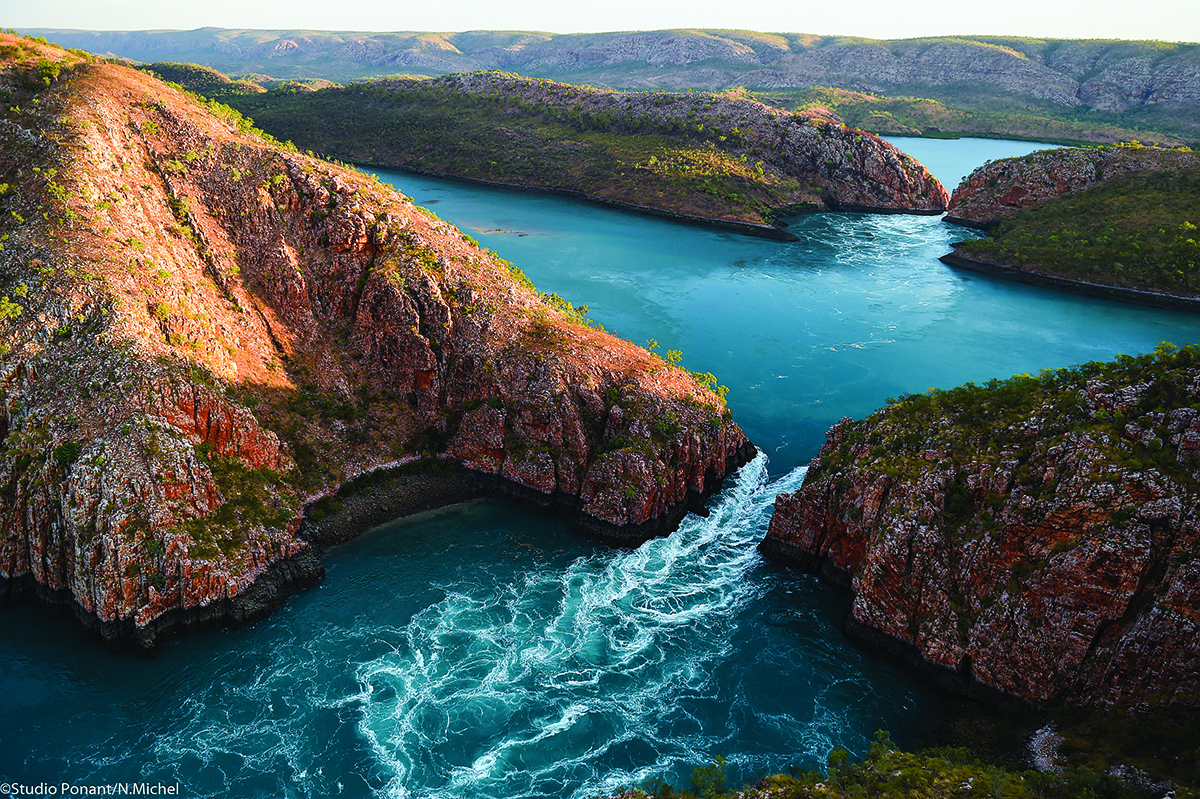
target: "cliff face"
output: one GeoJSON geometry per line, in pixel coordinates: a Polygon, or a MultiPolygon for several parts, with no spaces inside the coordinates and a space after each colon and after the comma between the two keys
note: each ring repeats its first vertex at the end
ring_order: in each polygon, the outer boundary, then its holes
{"type": "Polygon", "coordinates": [[[8,593],[29,591],[71,602],[107,636],[150,644],[170,614],[235,615],[240,597],[312,579],[302,524],[304,506],[355,475],[422,455],[461,464],[488,484],[570,510],[589,529],[620,538],[662,533],[753,450],[719,398],[691,375],[630,344],[587,326],[544,303],[518,272],[395,192],[360,174],[267,142],[227,108],[205,105],[137,71],[83,59],[35,42],[0,36],[6,116],[0,127],[3,233],[0,261],[0,576],[8,593]]]}
{"type": "Polygon", "coordinates": [[[954,191],[949,202],[947,220],[970,226],[985,228],[1014,217],[1022,210],[1040,206],[1057,198],[1067,196],[1129,176],[1193,169],[1200,165],[1200,155],[1188,151],[1143,147],[1061,148],[1036,152],[1026,156],[995,161],[975,169],[954,191]]]}
{"type": "Polygon", "coordinates": [[[1190,349],[999,382],[907,397],[859,423],[844,419],[832,428],[799,493],[778,497],[763,552],[848,585],[854,594],[847,631],[904,655],[962,691],[995,690],[1042,707],[1058,700],[1141,711],[1194,712],[1200,705],[1200,523],[1197,517],[1197,479],[1200,475],[1200,356],[1190,349]]]}

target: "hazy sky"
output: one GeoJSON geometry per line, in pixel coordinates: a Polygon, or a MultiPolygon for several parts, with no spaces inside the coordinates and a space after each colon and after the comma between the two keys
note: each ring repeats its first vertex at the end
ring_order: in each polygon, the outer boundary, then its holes
{"type": "Polygon", "coordinates": [[[724,28],[895,38],[955,34],[987,34],[1066,38],[1117,38],[1200,42],[1200,0],[1000,0],[968,3],[937,0],[610,0],[601,3],[578,0],[533,0],[526,2],[475,0],[193,0],[0,0],[0,25],[13,28],[54,27],[104,30],[189,29],[205,26],[236,28],[299,28],[359,31],[504,29],[579,32],[691,27],[724,28]]]}

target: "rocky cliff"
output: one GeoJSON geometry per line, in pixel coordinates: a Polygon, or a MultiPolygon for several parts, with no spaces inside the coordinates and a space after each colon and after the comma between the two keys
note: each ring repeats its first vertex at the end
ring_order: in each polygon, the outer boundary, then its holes
{"type": "Polygon", "coordinates": [[[799,492],[778,497],[763,553],[826,576],[853,591],[847,632],[905,656],[956,689],[974,693],[1000,692],[1040,707],[1063,701],[1135,711],[1193,712],[1200,707],[1200,458],[1200,351],[1165,347],[1156,354],[942,391],[905,397],[860,423],[845,418],[831,429],[799,492]]]}
{"type": "Polygon", "coordinates": [[[227,100],[269,131],[305,147],[347,159],[533,188],[575,193],[592,199],[781,238],[772,223],[779,212],[828,208],[935,214],[945,209],[948,193],[922,165],[880,138],[823,119],[791,113],[764,105],[740,91],[727,93],[617,92],[526,78],[499,72],[475,72],[432,79],[385,80],[317,91],[231,96],[227,100]]]}
{"type": "Polygon", "coordinates": [[[974,227],[987,228],[1014,217],[1021,211],[1129,176],[1195,170],[1200,164],[1200,154],[1185,150],[1117,146],[1089,148],[1061,148],[1039,151],[1023,157],[1003,159],[978,167],[954,190],[949,203],[947,220],[974,227]]]}
{"type": "Polygon", "coordinates": [[[1200,156],[1193,152],[1132,145],[1086,149],[1055,149],[991,163],[977,169],[954,191],[947,220],[983,229],[988,236],[955,243],[955,251],[942,258],[946,263],[1037,284],[1105,297],[1194,311],[1200,308],[1200,250],[1196,242],[1197,205],[1200,201],[1200,156]]]}
{"type": "Polygon", "coordinates": [[[73,606],[81,618],[108,638],[152,647],[157,633],[179,624],[222,622],[251,616],[320,573],[304,509],[357,475],[424,457],[454,466],[484,490],[509,492],[569,511],[587,529],[626,541],[664,532],[753,451],[720,399],[697,377],[582,322],[561,303],[546,304],[520,272],[371,177],[300,154],[256,133],[235,111],[177,91],[140,72],[7,35],[0,37],[4,118],[0,124],[0,509],[0,575],[6,596],[35,594],[73,606]]]}

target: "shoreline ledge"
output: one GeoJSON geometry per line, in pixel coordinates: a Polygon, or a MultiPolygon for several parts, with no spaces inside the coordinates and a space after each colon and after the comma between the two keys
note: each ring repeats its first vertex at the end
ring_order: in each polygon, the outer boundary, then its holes
{"type": "Polygon", "coordinates": [[[548,494],[496,474],[473,471],[450,459],[428,458],[431,471],[413,473],[402,466],[385,467],[359,475],[373,477],[372,484],[341,498],[336,492],[324,496],[339,497],[343,508],[317,521],[311,515],[319,496],[306,504],[298,537],[307,544],[300,552],[270,564],[244,592],[200,606],[168,610],[141,627],[129,618],[105,622],[83,607],[67,589],[51,589],[36,581],[32,574],[0,579],[0,606],[34,602],[53,612],[74,617],[92,638],[110,649],[131,648],[144,657],[153,656],[165,635],[225,628],[238,629],[262,620],[281,608],[292,595],[320,584],[326,575],[322,559],[332,547],[349,542],[370,529],[392,521],[482,498],[503,498],[517,504],[571,517],[574,532],[616,547],[635,548],[646,541],[673,533],[689,512],[706,517],[705,501],[722,487],[724,480],[754,458],[758,449],[748,441],[726,458],[725,476],[708,475],[704,492],[688,491],[688,496],[657,517],[638,524],[619,526],[581,512],[581,498],[559,491],[548,494]]]}
{"type": "Polygon", "coordinates": [[[1012,280],[1031,285],[1065,291],[1080,295],[1133,303],[1164,309],[1200,313],[1200,298],[1195,298],[1076,280],[973,259],[963,256],[957,250],[940,257],[940,261],[950,266],[1012,280]]]}
{"type": "Polygon", "coordinates": [[[1040,712],[1039,708],[1021,697],[1006,693],[975,679],[969,655],[953,669],[934,663],[925,658],[917,646],[865,624],[854,618],[851,607],[855,593],[852,576],[825,553],[813,553],[797,545],[774,536],[769,531],[757,548],[764,558],[773,563],[813,575],[840,595],[849,599],[843,615],[841,632],[848,640],[873,652],[882,654],[902,664],[924,679],[951,694],[969,699],[991,708],[1012,708],[1025,713],[1040,712]]]}
{"type": "MultiPolygon", "coordinates": [[[[777,225],[762,224],[695,215],[602,197],[577,190],[536,186],[455,175],[411,167],[366,161],[350,161],[353,166],[360,168],[395,171],[444,180],[534,194],[566,197],[585,201],[594,204],[705,228],[732,232],[750,236],[783,242],[795,242],[801,239],[777,225]]],[[[401,189],[396,189],[417,204],[416,200],[401,189]]]]}

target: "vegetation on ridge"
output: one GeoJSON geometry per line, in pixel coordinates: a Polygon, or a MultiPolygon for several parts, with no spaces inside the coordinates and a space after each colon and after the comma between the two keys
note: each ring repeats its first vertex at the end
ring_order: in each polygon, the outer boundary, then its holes
{"type": "MultiPolygon", "coordinates": [[[[1200,347],[1191,345],[1180,348],[1164,343],[1152,353],[1136,356],[1121,355],[1111,362],[1095,361],[1069,367],[998,379],[900,396],[874,415],[870,432],[849,428],[841,445],[820,455],[821,473],[833,473],[852,464],[851,451],[859,444],[871,445],[871,460],[856,465],[887,477],[914,480],[928,468],[924,447],[930,446],[929,431],[937,430],[936,447],[945,454],[941,460],[957,467],[979,462],[998,467],[1002,462],[1017,463],[1016,482],[1032,496],[1054,492],[1055,485],[1046,485],[1032,464],[1045,458],[1046,452],[1066,436],[1087,437],[1109,464],[1133,470],[1154,470],[1199,491],[1189,458],[1180,456],[1179,444],[1172,438],[1180,423],[1170,415],[1176,410],[1199,411],[1189,400],[1195,373],[1200,369],[1200,347]],[[1103,386],[1106,393],[1134,387],[1144,388],[1135,406],[1114,410],[1091,406],[1088,395],[1094,385],[1103,386]],[[1037,436],[1030,435],[1032,424],[1037,424],[1037,436]]],[[[969,503],[957,509],[981,530],[988,530],[989,508],[969,503]]]]}
{"type": "Polygon", "coordinates": [[[1000,222],[985,238],[956,243],[956,252],[970,259],[1027,269],[1051,276],[1181,296],[1200,297],[1200,170],[1194,161],[1186,161],[1178,168],[1124,177],[1020,211],[1014,218],[1000,222]]]}
{"type": "Polygon", "coordinates": [[[911,159],[895,156],[887,144],[835,124],[772,109],[737,91],[724,94],[647,92],[616,93],[493,72],[453,75],[438,79],[393,79],[313,91],[284,86],[258,95],[236,92],[200,68],[157,64],[162,73],[194,77],[197,92],[215,92],[277,136],[297,142],[300,146],[349,160],[526,187],[579,193],[589,197],[682,216],[765,228],[787,211],[845,204],[901,210],[934,210],[939,205],[933,183],[911,159]]]}
{"type": "Polygon", "coordinates": [[[823,115],[852,127],[887,136],[910,136],[930,138],[958,138],[963,136],[1026,140],[1070,145],[1116,143],[1138,140],[1172,147],[1197,139],[1195,135],[1157,131],[1140,114],[1104,115],[1061,112],[1004,109],[973,101],[968,92],[952,98],[935,99],[925,96],[899,96],[821,86],[794,92],[762,91],[755,93],[764,102],[797,112],[823,115]]]}

